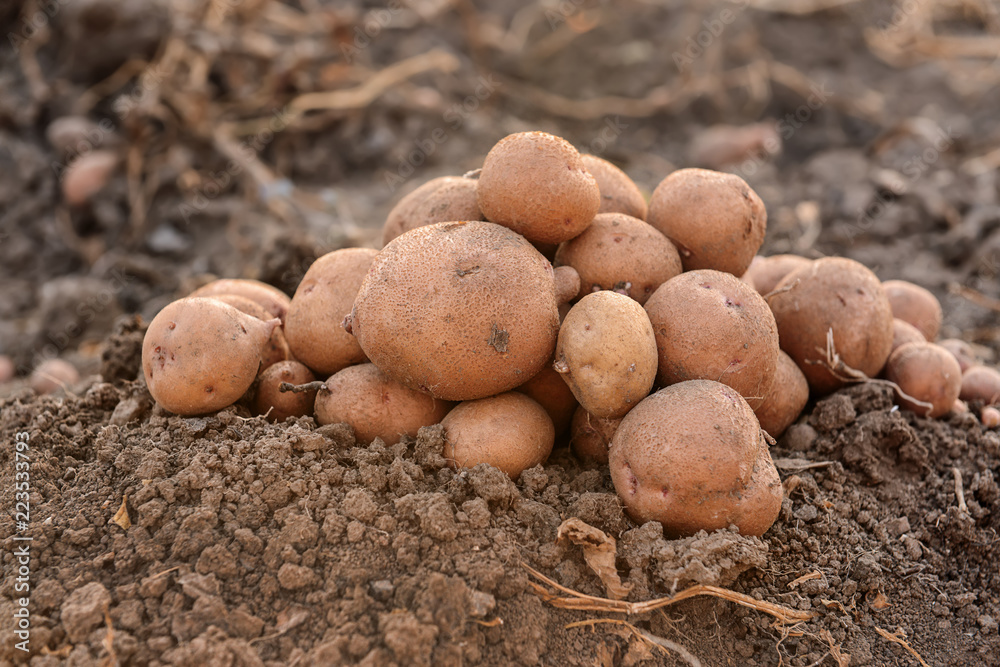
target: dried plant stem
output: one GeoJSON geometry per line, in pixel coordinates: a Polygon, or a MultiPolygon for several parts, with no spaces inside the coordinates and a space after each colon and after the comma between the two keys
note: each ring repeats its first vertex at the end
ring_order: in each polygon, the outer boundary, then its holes
{"type": "Polygon", "coordinates": [[[314,381],[298,385],[287,382],[282,382],[279,386],[279,391],[282,392],[303,393],[327,389],[324,381],[314,381]]]}

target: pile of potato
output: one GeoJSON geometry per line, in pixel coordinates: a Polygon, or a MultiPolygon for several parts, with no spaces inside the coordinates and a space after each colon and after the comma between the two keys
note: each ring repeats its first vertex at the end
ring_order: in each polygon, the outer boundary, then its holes
{"type": "Polygon", "coordinates": [[[444,424],[447,460],[457,468],[489,463],[513,477],[546,460],[557,440],[567,436],[577,456],[609,465],[614,485],[630,515],[638,521],[657,520],[674,536],[736,525],[745,534],[760,535],[772,525],[780,509],[783,489],[768,450],[768,436],[778,437],[798,417],[810,397],[879,375],[898,386],[902,406],[933,418],[961,408],[959,399],[995,403],[1000,395],[1000,372],[975,365],[970,350],[957,340],[933,344],[941,323],[941,307],[928,291],[901,281],[882,282],[860,263],[840,258],[756,257],[766,231],[766,208],[750,187],[737,175],[687,168],[665,177],[647,201],[626,173],[548,133],[528,132],[507,136],[488,153],[481,170],[467,176],[436,178],[403,197],[386,219],[381,251],[356,248],[333,251],[314,262],[291,300],[273,287],[247,280],[218,280],[167,306],[150,324],[143,346],[143,369],[151,394],[166,410],[186,415],[215,411],[240,400],[272,419],[313,414],[318,424],[348,423],[360,441],[393,443],[427,425],[444,424]]]}

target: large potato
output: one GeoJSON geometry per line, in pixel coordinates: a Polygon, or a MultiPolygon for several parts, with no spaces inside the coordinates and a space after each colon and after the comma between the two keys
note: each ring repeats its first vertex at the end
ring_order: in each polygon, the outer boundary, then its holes
{"type": "Polygon", "coordinates": [[[903,320],[918,329],[927,341],[934,342],[940,330],[942,319],[942,309],[939,301],[931,292],[924,288],[909,282],[900,280],[890,280],[882,283],[883,288],[889,300],[894,317],[903,320]]]}
{"type": "Polygon", "coordinates": [[[711,531],[735,524],[744,535],[761,535],[774,523],[780,510],[783,490],[757,419],[747,402],[731,387],[709,380],[694,380],[676,384],[652,394],[625,416],[614,435],[609,453],[609,465],[613,483],[629,515],[638,523],[654,520],[663,524],[665,533],[673,537],[691,535],[701,530],[711,531]]]}
{"type": "Polygon", "coordinates": [[[761,405],[754,410],[762,429],[774,438],[780,437],[784,432],[800,415],[808,402],[809,394],[809,385],[804,375],[792,359],[783,351],[779,351],[777,370],[773,384],[761,405]]]}
{"type": "Polygon", "coordinates": [[[249,279],[217,279],[192,292],[189,296],[194,297],[206,297],[222,295],[235,295],[244,297],[259,304],[273,316],[284,321],[290,302],[289,297],[279,289],[257,280],[249,279]]]}
{"type": "MultiPolygon", "coordinates": [[[[781,346],[798,365],[805,375],[813,392],[827,394],[845,385],[845,380],[831,373],[827,357],[827,332],[832,332],[833,347],[844,365],[874,378],[882,369],[889,356],[893,340],[893,313],[878,277],[861,264],[846,258],[831,257],[813,261],[810,265],[792,271],[777,286],[781,293],[772,294],[768,301],[777,323],[781,346]]],[[[838,374],[843,376],[845,371],[838,368],[838,374]]]]}
{"type": "Polygon", "coordinates": [[[367,444],[380,437],[386,444],[396,444],[403,435],[414,437],[421,427],[439,423],[454,405],[411,389],[392,380],[370,362],[345,368],[326,380],[324,389],[318,393],[315,403],[315,417],[318,424],[347,423],[354,429],[356,441],[367,444]]]}
{"type": "Polygon", "coordinates": [[[659,285],[682,272],[681,260],[676,248],[664,235],[643,221],[620,213],[603,213],[597,215],[590,226],[578,236],[560,245],[555,256],[555,264],[572,266],[580,275],[579,299],[598,290],[612,290],[628,296],[643,305],[659,285]]]}
{"type": "Polygon", "coordinates": [[[639,188],[626,173],[611,163],[593,155],[585,154],[581,156],[584,165],[594,178],[598,185],[601,199],[601,203],[597,213],[621,213],[644,221],[648,211],[648,206],[639,188]]]}
{"type": "Polygon", "coordinates": [[[355,338],[343,330],[342,323],[351,310],[360,286],[377,254],[375,250],[364,248],[350,248],[333,251],[319,258],[311,265],[297,289],[289,307],[285,323],[285,336],[294,356],[320,376],[330,375],[346,367],[366,360],[365,355],[355,338]]]}
{"type": "Polygon", "coordinates": [[[553,355],[558,331],[558,314],[553,267],[520,235],[504,227],[486,222],[453,222],[420,227],[395,239],[379,253],[362,285],[347,325],[368,357],[389,376],[410,387],[446,400],[467,400],[494,395],[515,388],[534,376],[553,355]]]}
{"type": "Polygon", "coordinates": [[[755,408],[761,405],[771,388],[777,371],[779,344],[777,327],[766,302],[753,288],[729,273],[710,270],[698,270],[684,273],[662,284],[645,305],[656,338],[659,360],[658,381],[661,386],[688,380],[707,379],[719,381],[734,388],[755,408]]]}
{"type": "Polygon", "coordinates": [[[765,207],[759,197],[740,176],[703,169],[682,169],[667,176],[655,189],[650,201],[647,222],[667,236],[678,248],[685,271],[700,269],[714,269],[742,277],[764,240],[767,218],[765,207]]]}
{"type": "Polygon", "coordinates": [[[886,379],[896,384],[909,397],[930,406],[918,404],[908,398],[900,397],[901,406],[919,415],[933,418],[940,417],[951,411],[960,394],[963,378],[959,364],[952,354],[942,347],[926,342],[911,342],[901,346],[891,354],[886,365],[886,379]]]}
{"type": "Polygon", "coordinates": [[[389,213],[383,229],[382,243],[384,245],[403,233],[424,225],[450,221],[479,220],[483,218],[478,206],[476,190],[477,181],[470,178],[445,176],[433,179],[422,185],[402,198],[389,213]]]}
{"type": "Polygon", "coordinates": [[[189,297],[169,304],[154,317],[143,339],[142,362],[145,379],[151,395],[164,409],[182,415],[194,415],[215,411],[233,404],[248,390],[258,373],[263,348],[280,320],[274,319],[265,322],[243,313],[230,305],[208,298],[189,297]]]}
{"type": "Polygon", "coordinates": [[[599,187],[575,148],[562,138],[538,131],[513,134],[504,138],[491,149],[484,161],[477,188],[479,206],[486,219],[513,229],[533,242],[558,243],[576,236],[590,224],[600,207],[601,199],[599,187]]]}
{"type": "Polygon", "coordinates": [[[499,469],[515,480],[526,469],[545,462],[554,444],[554,427],[544,408],[532,399],[518,392],[509,392],[492,397],[464,402],[453,409],[441,422],[445,431],[445,445],[444,456],[455,468],[471,468],[483,462],[499,469]]]}
{"type": "Polygon", "coordinates": [[[553,368],[560,373],[582,406],[593,415],[605,419],[622,417],[648,394],[656,377],[657,361],[657,344],[648,316],[637,302],[623,295],[608,291],[599,291],[586,296],[570,310],[560,328],[553,368]]]}

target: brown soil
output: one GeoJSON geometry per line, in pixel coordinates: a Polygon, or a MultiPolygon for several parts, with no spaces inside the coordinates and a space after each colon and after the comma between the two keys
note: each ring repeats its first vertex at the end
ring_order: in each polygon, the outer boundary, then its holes
{"type": "MultiPolygon", "coordinates": [[[[488,466],[457,472],[444,465],[439,427],[393,446],[358,447],[343,426],[317,427],[310,418],[270,425],[239,406],[197,419],[160,413],[136,373],[144,323],[169,301],[216,275],[260,278],[291,293],[314,257],[343,245],[374,245],[386,213],[402,193],[435,176],[477,169],[490,145],[509,132],[543,128],[622,166],[647,192],[676,165],[693,164],[691,148],[707,124],[764,121],[782,133],[783,152],[757,155],[734,168],[763,197],[769,217],[764,254],[845,255],[865,262],[883,279],[911,279],[936,292],[944,308],[944,337],[963,337],[992,359],[1000,340],[997,312],[958,296],[961,286],[1000,298],[1000,226],[997,166],[985,158],[1000,145],[1000,60],[949,53],[966,38],[997,37],[997,14],[935,2],[917,3],[896,28],[875,32],[911,3],[856,2],[834,10],[792,14],[743,8],[681,76],[672,55],[719,16],[717,7],[683,11],[676,3],[561,3],[556,13],[503,3],[414,3],[354,54],[358,32],[379,8],[308,2],[226,2],[222,16],[202,16],[181,0],[26,3],[23,15],[47,17],[25,42],[0,47],[0,353],[14,357],[21,378],[0,386],[0,533],[4,573],[0,603],[0,664],[64,665],[677,665],[691,662],[639,639],[621,623],[567,628],[578,621],[617,619],[684,647],[704,665],[879,665],[1000,665],[1000,437],[967,413],[930,421],[896,409],[885,388],[859,385],[813,404],[772,450],[788,492],[778,522],[759,540],[727,531],[665,541],[657,523],[637,527],[623,513],[605,468],[582,465],[564,448],[514,482],[488,466]],[[703,596],[638,616],[558,609],[536,593],[525,564],[585,595],[607,595],[578,547],[556,541],[557,528],[574,516],[618,539],[616,566],[634,601],[663,597],[693,584],[711,584],[817,616],[784,628],[762,611],[703,596]],[[269,137],[245,135],[254,158],[229,174],[222,125],[271,117],[303,93],[361,87],[376,71],[434,49],[456,57],[383,91],[363,106],[311,112],[269,137]],[[60,195],[60,174],[79,154],[58,149],[46,134],[53,120],[69,115],[85,117],[98,128],[87,141],[120,153],[124,162],[88,205],[69,207],[60,195]],[[15,536],[31,536],[30,655],[15,649],[15,536]],[[25,388],[24,375],[51,355],[69,358],[89,377],[65,393],[41,398],[25,388]],[[15,439],[24,431],[31,449],[31,524],[25,533],[15,524],[15,439]],[[891,40],[925,46],[926,26],[953,41],[892,55],[891,40]]],[[[25,35],[16,6],[0,7],[0,35],[25,35]]]]}

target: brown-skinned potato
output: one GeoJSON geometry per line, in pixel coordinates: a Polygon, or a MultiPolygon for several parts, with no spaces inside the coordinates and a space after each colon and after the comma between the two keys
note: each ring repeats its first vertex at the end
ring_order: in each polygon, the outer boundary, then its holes
{"type": "Polygon", "coordinates": [[[514,230],[533,242],[558,243],[577,236],[589,225],[598,211],[601,201],[599,187],[575,148],[562,138],[543,132],[524,132],[507,136],[492,148],[485,159],[477,184],[478,204],[486,219],[514,230]]]}
{"type": "Polygon", "coordinates": [[[681,273],[682,269],[680,257],[672,242],[651,226],[639,219],[618,213],[597,214],[589,227],[577,237],[561,244],[555,255],[555,264],[572,266],[580,275],[580,287],[577,299],[599,290],[610,290],[626,295],[643,304],[662,283],[681,273]]]}
{"type": "Polygon", "coordinates": [[[421,427],[439,423],[454,405],[406,387],[391,379],[373,364],[367,363],[344,368],[325,381],[325,389],[319,391],[315,403],[315,417],[318,424],[346,423],[353,427],[357,442],[368,444],[378,437],[388,445],[397,444],[403,435],[414,437],[421,427]]]}
{"type": "Polygon", "coordinates": [[[682,169],[667,176],[655,189],[650,201],[647,222],[670,239],[679,251],[684,270],[711,269],[743,276],[764,239],[767,217],[765,208],[759,197],[740,176],[703,169],[682,169]]]}
{"type": "Polygon", "coordinates": [[[978,356],[972,346],[965,341],[958,339],[946,339],[937,343],[953,354],[961,367],[963,374],[970,368],[979,364],[978,356]]]}
{"type": "Polygon", "coordinates": [[[942,310],[939,301],[931,292],[924,288],[909,282],[900,280],[888,280],[882,284],[891,306],[894,317],[902,320],[912,325],[920,331],[926,340],[932,342],[936,340],[942,323],[942,310]]]}
{"type": "Polygon", "coordinates": [[[811,260],[797,255],[784,254],[765,257],[755,256],[746,272],[742,275],[742,280],[753,286],[764,297],[774,290],[780,281],[790,272],[809,264],[811,260]]]}
{"type": "Polygon", "coordinates": [[[541,369],[532,379],[513,390],[528,396],[540,404],[549,415],[554,425],[556,438],[560,437],[568,430],[575,411],[578,406],[578,402],[573,393],[560,374],[548,364],[541,369]]]}
{"type": "Polygon", "coordinates": [[[598,185],[601,199],[601,203],[597,213],[621,213],[644,221],[648,211],[648,206],[639,188],[626,173],[613,164],[601,158],[587,154],[581,156],[584,165],[594,178],[598,185]]]}
{"type": "Polygon", "coordinates": [[[402,198],[389,213],[383,228],[382,242],[383,246],[401,234],[421,226],[440,222],[483,219],[478,206],[476,190],[477,181],[471,178],[447,176],[430,180],[402,198]]]}
{"type": "Polygon", "coordinates": [[[893,337],[892,310],[881,283],[872,271],[854,260],[836,257],[818,259],[786,275],[768,300],[779,330],[781,348],[789,354],[806,376],[812,392],[827,394],[845,385],[845,381],[833,375],[828,367],[827,350],[828,332],[832,331],[833,350],[844,365],[874,378],[885,365],[891,349],[893,337]]]}
{"type": "Polygon", "coordinates": [[[404,233],[379,252],[359,291],[351,317],[345,323],[369,358],[389,376],[407,386],[446,400],[467,400],[491,396],[515,388],[534,376],[553,355],[558,331],[558,309],[553,268],[522,236],[500,225],[476,221],[432,224],[404,233]]]}
{"type": "Polygon", "coordinates": [[[672,385],[649,396],[623,419],[613,438],[609,453],[609,464],[612,480],[629,516],[639,524],[653,520],[660,522],[669,537],[689,536],[701,530],[711,531],[736,524],[744,535],[761,535],[774,523],[780,511],[783,490],[757,419],[745,400],[731,387],[709,380],[693,380],[672,385]]]}
{"type": "Polygon", "coordinates": [[[719,381],[733,387],[755,408],[760,406],[771,389],[777,369],[779,345],[778,332],[773,316],[765,301],[753,288],[729,273],[710,270],[698,270],[684,273],[664,283],[644,305],[654,329],[659,358],[658,383],[664,386],[687,380],[704,379],[719,381]]]}
{"type": "Polygon", "coordinates": [[[317,380],[314,375],[303,363],[293,360],[285,360],[274,363],[260,372],[252,409],[256,415],[266,415],[269,421],[280,422],[288,418],[305,416],[313,413],[316,391],[294,392],[290,391],[284,392],[280,391],[280,386],[285,382],[295,385],[303,385],[317,380]]]}
{"type": "Polygon", "coordinates": [[[759,407],[754,410],[762,429],[775,439],[779,438],[785,431],[800,415],[808,402],[809,394],[809,385],[804,375],[792,359],[784,351],[779,351],[777,370],[772,387],[759,407]]]}
{"type": "Polygon", "coordinates": [[[543,407],[527,396],[518,392],[508,392],[496,396],[463,402],[453,409],[441,422],[445,431],[445,449],[443,454],[453,468],[471,468],[483,462],[499,469],[515,480],[526,469],[545,462],[553,447],[555,434],[551,420],[543,407]]]}
{"type": "Polygon", "coordinates": [[[599,291],[585,296],[570,310],[560,328],[553,368],[560,373],[582,406],[590,413],[601,418],[620,418],[648,394],[656,377],[657,359],[657,344],[648,316],[638,303],[626,296],[608,291],[599,291]]]}
{"type": "Polygon", "coordinates": [[[232,306],[210,298],[189,297],[169,304],[154,317],[143,339],[142,364],[146,383],[153,399],[165,409],[180,415],[198,415],[219,410],[232,404],[244,395],[258,374],[262,351],[274,329],[280,322],[277,318],[264,322],[241,312],[232,306]]]}
{"type": "Polygon", "coordinates": [[[944,415],[951,411],[962,387],[962,373],[957,360],[946,349],[925,341],[904,344],[891,354],[886,365],[885,379],[896,384],[908,397],[929,405],[922,405],[901,396],[899,400],[901,406],[921,416],[936,418],[944,415]]]}
{"type": "Polygon", "coordinates": [[[79,371],[68,361],[57,358],[52,358],[44,361],[35,368],[28,379],[30,387],[39,394],[49,394],[61,389],[66,389],[80,381],[79,371]]]}
{"type": "Polygon", "coordinates": [[[927,342],[924,336],[915,326],[897,318],[893,318],[893,341],[890,354],[904,344],[912,342],[927,342]]]}
{"type": "Polygon", "coordinates": [[[205,285],[191,293],[189,297],[207,297],[221,295],[238,295],[249,299],[259,304],[271,315],[284,321],[291,299],[283,292],[277,288],[257,280],[249,279],[217,279],[205,285]]]}
{"type": "Polygon", "coordinates": [[[1000,371],[989,367],[977,365],[969,368],[962,375],[960,398],[965,401],[981,401],[988,405],[1000,402],[1000,371]]]}
{"type": "MultiPolygon", "coordinates": [[[[261,372],[277,362],[288,360],[293,358],[282,327],[278,325],[272,333],[262,352],[262,359],[261,372]]],[[[271,320],[273,316],[260,304],[245,297],[233,294],[223,294],[207,297],[215,299],[232,306],[244,313],[263,321],[271,320]]]]}
{"type": "Polygon", "coordinates": [[[992,429],[1000,426],[1000,410],[991,406],[986,406],[981,411],[980,416],[980,420],[983,426],[983,427],[992,429]]]}
{"type": "Polygon", "coordinates": [[[361,284],[377,254],[375,250],[364,248],[349,248],[331,252],[317,259],[307,271],[292,300],[285,322],[285,335],[293,355],[320,376],[328,376],[350,365],[366,361],[365,355],[355,338],[343,330],[342,323],[351,310],[361,284]]]}
{"type": "Polygon", "coordinates": [[[570,428],[571,436],[570,443],[573,453],[583,461],[591,461],[606,466],[608,462],[608,451],[615,432],[622,420],[621,418],[611,419],[602,419],[592,415],[581,406],[574,412],[570,428]]]}

